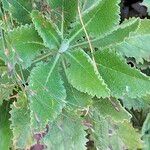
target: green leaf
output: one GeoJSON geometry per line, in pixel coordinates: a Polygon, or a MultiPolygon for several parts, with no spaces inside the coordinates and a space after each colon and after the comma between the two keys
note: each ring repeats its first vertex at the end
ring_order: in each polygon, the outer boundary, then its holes
{"type": "MultiPolygon", "coordinates": [[[[8,61],[12,63],[13,64],[17,63],[22,65],[23,68],[27,68],[28,67],[32,64],[32,60],[39,54],[40,54],[41,51],[45,49],[44,45],[42,44],[43,42],[42,40],[37,33],[33,26],[29,25],[25,25],[14,29],[7,34],[6,37],[8,49],[7,48],[8,54],[5,59],[6,63],[8,61]]],[[[0,48],[3,49],[3,51],[6,51],[6,49],[4,50],[2,44],[2,39],[0,39],[0,48]]]]}
{"type": "Polygon", "coordinates": [[[0,65],[0,106],[3,102],[3,100],[9,100],[10,95],[14,92],[13,91],[15,85],[14,84],[8,76],[7,69],[8,68],[4,65],[5,66],[0,65]]]}
{"type": "Polygon", "coordinates": [[[111,90],[111,94],[116,97],[119,98],[125,95],[132,98],[141,97],[145,95],[150,92],[150,80],[148,77],[137,70],[133,68],[131,68],[126,64],[124,59],[116,53],[112,51],[106,50],[100,52],[96,52],[95,57],[98,69],[100,74],[104,80],[110,90],[111,90]]]}
{"type": "Polygon", "coordinates": [[[94,102],[94,109],[96,109],[96,110],[103,118],[107,118],[111,119],[115,122],[124,122],[122,121],[126,120],[130,121],[131,117],[131,116],[121,105],[118,100],[114,99],[115,98],[112,98],[108,99],[95,99],[94,102]]]}
{"type": "Polygon", "coordinates": [[[109,129],[109,125],[107,121],[105,120],[107,119],[105,119],[96,113],[96,114],[93,115],[95,116],[92,116],[94,124],[93,122],[93,132],[91,132],[91,138],[94,142],[96,147],[97,148],[101,150],[107,149],[108,148],[110,139],[109,138],[109,132],[108,134],[109,129]]]}
{"type": "MultiPolygon", "coordinates": [[[[119,16],[118,14],[120,9],[118,3],[119,5],[119,1],[117,0],[103,0],[98,2],[97,2],[91,9],[84,12],[83,11],[82,18],[83,22],[88,34],[95,37],[104,35],[105,34],[111,31],[115,26],[119,24],[119,16]]],[[[78,39],[82,35],[84,35],[84,29],[81,23],[80,24],[80,20],[78,20],[76,24],[73,26],[73,30],[72,31],[68,37],[69,40],[70,38],[70,41],[74,41],[78,39]]]]}
{"type": "Polygon", "coordinates": [[[11,107],[12,110],[10,112],[11,116],[10,121],[11,119],[11,128],[13,132],[13,145],[15,149],[29,149],[30,147],[33,143],[33,136],[30,127],[30,111],[28,107],[28,103],[26,95],[22,94],[24,93],[19,93],[18,96],[17,102],[14,102],[11,107]]]}
{"type": "Polygon", "coordinates": [[[70,52],[66,53],[65,57],[66,59],[66,64],[68,65],[66,69],[66,73],[69,83],[78,90],[82,92],[86,92],[90,95],[94,97],[94,96],[101,97],[108,97],[109,95],[109,91],[106,85],[103,80],[94,67],[93,62],[89,56],[82,50],[81,49],[77,49],[70,52]]]}
{"type": "Polygon", "coordinates": [[[67,78],[65,74],[63,74],[63,78],[64,84],[66,91],[67,96],[66,98],[67,106],[69,106],[71,108],[79,108],[83,109],[87,107],[92,104],[92,100],[91,96],[86,93],[81,92],[76,89],[71,85],[68,83],[67,78]]]}
{"type": "Polygon", "coordinates": [[[9,150],[9,149],[11,146],[12,141],[11,140],[12,137],[12,133],[10,129],[10,120],[9,122],[10,114],[8,113],[9,111],[9,104],[10,103],[6,102],[1,106],[0,107],[0,149],[3,150],[9,150]]]}
{"type": "Polygon", "coordinates": [[[140,98],[130,98],[126,96],[123,98],[122,97],[123,106],[129,109],[133,109],[132,108],[135,110],[139,110],[148,108],[150,104],[150,96],[148,95],[145,96],[140,98]]]}
{"type": "Polygon", "coordinates": [[[10,0],[2,0],[3,8],[11,13],[13,18],[17,20],[18,22],[23,24],[30,23],[31,23],[30,13],[32,9],[32,1],[30,0],[12,0],[14,1],[10,0]]]}
{"type": "Polygon", "coordinates": [[[143,59],[147,60],[148,62],[150,59],[150,49],[149,45],[150,37],[150,29],[149,31],[150,25],[150,21],[145,19],[146,20],[141,20],[141,23],[137,31],[131,34],[129,38],[127,38],[124,42],[117,46],[116,45],[116,50],[124,55],[128,57],[134,57],[136,60],[138,64],[140,62],[143,63],[143,59]]]}
{"type": "Polygon", "coordinates": [[[55,56],[57,57],[54,59],[52,58],[50,62],[46,64],[41,63],[31,71],[31,74],[29,80],[29,92],[30,90],[29,97],[30,102],[31,118],[31,124],[32,128],[36,131],[40,131],[45,128],[47,123],[50,121],[52,122],[61,112],[63,107],[64,107],[65,103],[66,94],[64,86],[59,73],[58,62],[59,57],[55,56]]]}
{"type": "Polygon", "coordinates": [[[56,9],[56,8],[61,6],[62,4],[62,0],[46,0],[48,4],[49,4],[52,9],[56,9]]]}
{"type": "Polygon", "coordinates": [[[85,128],[83,125],[82,121],[79,117],[78,115],[73,114],[73,112],[67,112],[58,117],[57,121],[56,121],[52,124],[49,132],[44,139],[45,144],[46,144],[48,149],[55,150],[84,150],[88,149],[85,147],[87,141],[86,136],[85,128]],[[55,140],[54,138],[55,136],[55,140]]]}
{"type": "Polygon", "coordinates": [[[91,119],[93,120],[93,124],[92,129],[93,129],[91,133],[91,139],[93,139],[97,148],[101,150],[108,149],[111,147],[112,149],[116,150],[129,149],[134,150],[132,149],[137,149],[141,148],[142,141],[140,139],[140,134],[134,129],[130,123],[126,121],[122,122],[115,123],[113,122],[109,119],[103,118],[103,116],[101,116],[100,112],[96,110],[94,110],[93,115],[91,119]]]}
{"type": "Polygon", "coordinates": [[[150,15],[150,1],[149,0],[145,0],[141,3],[147,7],[148,14],[150,15]]]}
{"type": "Polygon", "coordinates": [[[42,38],[44,42],[45,46],[46,46],[50,49],[52,50],[54,49],[58,49],[58,48],[60,45],[60,36],[57,31],[56,28],[52,22],[53,21],[51,21],[47,19],[42,16],[39,11],[33,10],[35,11],[32,11],[31,15],[33,23],[34,23],[35,27],[39,34],[42,38]]]}
{"type": "Polygon", "coordinates": [[[150,148],[150,141],[149,143],[150,139],[150,112],[147,116],[146,120],[144,122],[142,129],[142,137],[144,141],[144,146],[143,150],[149,150],[150,148]]]}
{"type": "MultiPolygon", "coordinates": [[[[63,35],[63,32],[67,33],[68,27],[70,27],[70,26],[75,20],[75,18],[77,14],[77,7],[78,1],[76,0],[68,0],[70,1],[66,0],[47,0],[52,10],[51,12],[54,12],[54,16],[57,17],[57,20],[59,24],[57,25],[60,26],[60,29],[63,35]]],[[[56,23],[56,20],[55,21],[56,23]]]]}
{"type": "MultiPolygon", "coordinates": [[[[109,34],[103,37],[103,36],[98,37],[91,39],[90,40],[90,41],[94,47],[101,48],[112,47],[117,45],[121,43],[122,41],[123,43],[125,39],[129,37],[130,33],[136,30],[139,24],[139,20],[135,19],[129,19],[131,20],[126,20],[125,22],[120,25],[119,25],[109,34]]],[[[79,42],[76,44],[71,47],[74,47],[78,46],[83,47],[89,47],[89,43],[86,41],[82,42],[79,42]]]]}
{"type": "Polygon", "coordinates": [[[112,150],[122,150],[124,146],[125,147],[119,136],[116,132],[111,122],[107,120],[108,119],[102,117],[101,115],[96,113],[92,117],[93,121],[93,125],[92,129],[93,129],[91,133],[90,137],[94,142],[95,145],[98,150],[106,150],[110,148],[110,146],[112,150]]]}
{"type": "Polygon", "coordinates": [[[118,133],[120,137],[125,144],[127,148],[132,150],[135,149],[141,149],[142,147],[142,143],[140,135],[133,127],[130,123],[125,121],[125,122],[119,125],[118,126],[118,133]]]}
{"type": "Polygon", "coordinates": [[[86,9],[89,9],[95,5],[95,3],[100,2],[98,1],[103,1],[101,0],[80,0],[84,2],[82,2],[83,7],[82,5],[83,9],[84,12],[86,9]]]}
{"type": "MultiPolygon", "coordinates": [[[[0,65],[2,61],[5,61],[6,57],[2,49],[0,49],[0,65]]],[[[0,41],[0,47],[2,47],[2,43],[0,41]]]]}

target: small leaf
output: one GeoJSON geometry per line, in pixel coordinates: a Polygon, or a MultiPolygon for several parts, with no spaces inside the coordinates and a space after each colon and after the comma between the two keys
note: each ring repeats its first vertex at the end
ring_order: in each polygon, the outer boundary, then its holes
{"type": "Polygon", "coordinates": [[[45,144],[46,144],[48,149],[53,150],[84,150],[88,149],[85,147],[87,141],[86,136],[85,128],[82,123],[82,121],[79,117],[78,115],[74,115],[73,112],[67,112],[58,117],[57,121],[56,121],[52,124],[49,132],[44,139],[45,144]],[[55,136],[55,141],[54,139],[55,136]]]}
{"type": "Polygon", "coordinates": [[[10,121],[11,119],[11,128],[13,132],[13,144],[15,149],[26,149],[30,148],[30,147],[33,143],[33,137],[30,126],[30,111],[28,107],[28,103],[27,98],[23,93],[19,93],[18,97],[17,102],[14,102],[11,107],[13,109],[10,112],[11,116],[10,121]]]}
{"type": "Polygon", "coordinates": [[[58,63],[58,57],[56,57],[55,60],[53,58],[49,63],[45,64],[41,63],[31,71],[31,74],[29,80],[29,92],[30,90],[29,97],[30,102],[31,118],[31,124],[32,128],[36,131],[40,131],[44,129],[49,121],[53,122],[52,121],[61,113],[63,106],[64,108],[65,102],[66,94],[64,86],[59,73],[58,63]]]}
{"type": "Polygon", "coordinates": [[[33,23],[34,23],[35,27],[37,30],[39,34],[42,38],[44,42],[45,46],[47,46],[49,49],[53,50],[51,49],[57,49],[60,45],[60,37],[56,30],[56,29],[53,23],[51,22],[53,21],[48,20],[42,16],[43,15],[39,13],[41,12],[39,12],[35,10],[36,11],[32,11],[31,15],[33,23]]]}
{"type": "Polygon", "coordinates": [[[123,58],[114,52],[113,51],[105,50],[104,51],[98,52],[96,52],[95,57],[100,75],[101,75],[105,82],[108,86],[111,91],[111,94],[116,97],[119,98],[125,95],[126,95],[132,98],[140,97],[145,95],[150,92],[150,80],[148,77],[137,70],[133,68],[130,68],[125,62],[123,58]]]}
{"type": "Polygon", "coordinates": [[[103,97],[108,97],[109,95],[109,91],[106,85],[100,75],[95,71],[93,63],[91,59],[84,51],[80,49],[77,49],[70,52],[66,53],[65,58],[66,58],[66,62],[69,66],[66,69],[66,73],[69,83],[78,90],[82,92],[86,92],[92,96],[103,97]]]}

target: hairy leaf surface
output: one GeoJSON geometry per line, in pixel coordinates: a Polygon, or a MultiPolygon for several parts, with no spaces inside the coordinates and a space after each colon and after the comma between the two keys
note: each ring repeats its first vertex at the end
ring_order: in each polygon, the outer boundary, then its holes
{"type": "Polygon", "coordinates": [[[93,141],[94,139],[95,147],[100,150],[105,150],[110,148],[110,147],[114,150],[119,150],[123,149],[124,146],[125,148],[124,144],[119,136],[116,132],[111,122],[101,116],[96,112],[93,117],[93,129],[90,137],[93,141]]]}
{"type": "Polygon", "coordinates": [[[130,68],[125,62],[123,58],[116,53],[112,51],[107,50],[103,50],[105,51],[97,52],[95,55],[96,60],[99,72],[100,72],[100,74],[111,91],[111,94],[116,97],[121,97],[125,95],[127,95],[132,98],[140,97],[146,95],[146,93],[149,93],[150,85],[150,80],[148,77],[137,70],[133,68],[130,68]]]}
{"type": "Polygon", "coordinates": [[[52,9],[52,13],[53,12],[55,17],[59,19],[56,20],[58,20],[58,24],[57,25],[59,26],[62,33],[63,35],[65,31],[66,33],[68,29],[75,20],[75,18],[77,14],[77,7],[78,1],[76,0],[68,0],[70,1],[66,0],[47,0],[51,8],[54,9],[54,13],[52,9]]]}
{"type": "Polygon", "coordinates": [[[128,121],[125,121],[121,123],[115,123],[110,120],[109,120],[105,118],[104,120],[103,115],[102,117],[100,113],[97,109],[97,111],[94,111],[94,113],[92,117],[93,119],[93,131],[91,134],[91,138],[94,139],[96,147],[101,150],[111,148],[116,150],[125,149],[136,149],[141,148],[141,145],[142,143],[140,139],[140,134],[137,132],[136,131],[128,121]]]}
{"type": "Polygon", "coordinates": [[[133,127],[131,123],[130,125],[130,123],[126,121],[120,125],[118,125],[118,133],[122,140],[125,144],[128,149],[141,149],[142,145],[142,143],[140,135],[133,127]]]}
{"type": "Polygon", "coordinates": [[[137,31],[131,34],[130,37],[131,38],[126,39],[125,42],[124,42],[116,47],[116,50],[124,55],[128,57],[134,57],[138,63],[141,62],[143,63],[143,59],[147,60],[148,62],[150,59],[150,49],[149,45],[150,37],[150,29],[149,31],[150,25],[150,21],[148,20],[142,20],[140,25],[137,31]]]}
{"type": "Polygon", "coordinates": [[[106,85],[103,80],[94,67],[93,62],[89,56],[83,51],[84,50],[79,49],[74,50],[74,51],[66,53],[65,58],[66,58],[66,62],[68,66],[66,66],[66,73],[68,80],[71,85],[77,89],[82,92],[86,92],[92,96],[102,97],[106,97],[109,96],[109,91],[106,85]]]}
{"type": "Polygon", "coordinates": [[[119,7],[118,5],[119,1],[117,0],[110,0],[112,1],[106,0],[102,0],[97,3],[96,2],[92,8],[92,9],[86,11],[82,14],[79,15],[82,15],[78,18],[82,17],[82,22],[83,20],[84,26],[83,28],[79,18],[78,22],[73,26],[73,29],[68,38],[71,41],[77,40],[82,35],[84,35],[84,28],[85,27],[89,35],[91,35],[95,37],[97,36],[101,36],[107,33],[112,30],[115,25],[118,25],[119,21],[119,15],[118,17],[119,7]]]}
{"type": "Polygon", "coordinates": [[[11,128],[13,132],[13,145],[15,149],[19,149],[17,148],[24,149],[28,149],[33,143],[33,137],[30,126],[30,111],[28,107],[27,101],[27,97],[22,93],[19,93],[19,95],[17,101],[18,102],[14,102],[11,107],[12,110],[10,112],[11,116],[10,121],[11,119],[11,128]]]}
{"type": "Polygon", "coordinates": [[[13,89],[15,85],[14,84],[8,77],[7,68],[4,64],[2,64],[4,65],[0,64],[0,106],[3,102],[3,100],[9,100],[10,95],[13,93],[13,89]]]}
{"type": "Polygon", "coordinates": [[[114,99],[115,98],[112,98],[108,99],[95,99],[94,102],[94,108],[96,109],[97,113],[101,113],[99,114],[104,118],[109,118],[113,120],[115,122],[124,122],[122,121],[126,120],[130,121],[131,117],[131,116],[121,105],[118,100],[114,99]]]}
{"type": "Polygon", "coordinates": [[[29,94],[30,100],[31,120],[31,125],[33,129],[40,131],[44,128],[46,127],[46,125],[49,121],[53,121],[61,112],[61,111],[65,104],[66,93],[60,75],[58,71],[58,60],[56,56],[55,60],[53,57],[49,63],[45,64],[46,63],[41,63],[31,71],[29,86],[30,93],[29,94]]]}
{"type": "Polygon", "coordinates": [[[135,110],[147,109],[150,105],[150,95],[146,95],[146,96],[139,98],[130,98],[126,96],[124,97],[122,97],[123,106],[129,109],[133,109],[132,108],[135,110]]]}
{"type": "Polygon", "coordinates": [[[26,26],[23,26],[16,28],[8,33],[8,35],[6,35],[7,45],[8,48],[4,49],[3,50],[2,39],[0,39],[0,47],[3,51],[3,54],[5,50],[6,58],[6,63],[8,61],[12,63],[13,64],[19,63],[20,64],[25,68],[29,67],[31,64],[33,59],[44,49],[45,49],[44,45],[42,44],[43,42],[41,38],[38,35],[36,31],[33,26],[29,25],[24,25],[26,26]]]}
{"type": "Polygon", "coordinates": [[[60,43],[60,37],[56,30],[56,28],[52,22],[53,21],[47,20],[49,19],[44,18],[40,12],[35,10],[36,11],[32,11],[31,16],[32,16],[32,20],[35,26],[35,27],[39,34],[42,38],[44,42],[45,46],[46,46],[50,49],[52,50],[56,49],[55,50],[59,47],[60,43]]]}
{"type": "Polygon", "coordinates": [[[70,113],[65,113],[60,116],[59,117],[52,125],[48,134],[45,138],[44,141],[49,149],[54,150],[86,150],[86,148],[85,146],[87,141],[86,136],[85,128],[82,123],[82,121],[79,117],[79,116],[73,114],[73,112],[68,112],[70,113]],[[54,139],[55,136],[55,141],[54,139]]]}
{"type": "MultiPolygon", "coordinates": [[[[123,23],[122,24],[117,26],[111,33],[103,37],[103,36],[98,37],[94,38],[93,37],[90,41],[94,47],[101,48],[112,47],[117,45],[121,43],[122,41],[123,43],[125,39],[129,37],[131,32],[135,31],[138,27],[139,23],[139,20],[135,19],[130,19],[132,20],[128,20],[123,23]]],[[[86,41],[82,42],[79,42],[73,46],[72,47],[80,46],[81,47],[89,47],[89,43],[86,41]]]]}
{"type": "Polygon", "coordinates": [[[13,18],[17,20],[18,22],[23,24],[30,23],[31,23],[30,13],[32,9],[32,1],[30,0],[12,0],[14,1],[10,0],[2,0],[3,8],[11,13],[13,18]]]}
{"type": "Polygon", "coordinates": [[[68,83],[67,78],[65,74],[63,74],[63,78],[64,84],[66,91],[67,96],[66,98],[67,106],[69,106],[71,108],[78,108],[82,109],[88,107],[90,104],[91,106],[92,100],[91,96],[86,93],[81,92],[76,89],[70,84],[68,83]]]}

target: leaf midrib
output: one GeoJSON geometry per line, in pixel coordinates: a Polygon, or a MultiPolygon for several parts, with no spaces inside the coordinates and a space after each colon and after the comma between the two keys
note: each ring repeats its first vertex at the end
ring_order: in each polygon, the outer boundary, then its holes
{"type": "MultiPolygon", "coordinates": [[[[87,27],[89,23],[94,19],[92,18],[95,18],[96,15],[98,13],[105,2],[103,0],[103,4],[102,1],[98,2],[101,3],[102,3],[98,10],[95,12],[95,14],[93,14],[93,17],[83,25],[85,26],[83,27],[83,26],[72,36],[69,40],[70,43],[73,41],[76,36],[78,36],[79,33],[80,35],[80,33],[83,29],[85,27],[87,27]]],[[[94,7],[91,11],[90,9],[90,12],[94,9],[94,7]]],[[[81,24],[78,22],[80,24],[77,24],[77,26],[81,24]]],[[[95,6],[96,8],[99,4],[96,6],[95,6]]],[[[87,13],[88,14],[87,12],[85,15],[85,17],[87,13]]],[[[84,16],[83,15],[83,17],[84,17],[84,16]]]]}
{"type": "MultiPolygon", "coordinates": [[[[69,53],[67,54],[71,56],[69,57],[71,57],[82,67],[85,71],[86,72],[91,76],[94,81],[95,79],[91,73],[87,71],[89,70],[85,69],[85,68],[74,56],[69,53]]],[[[89,63],[90,63],[91,66],[92,67],[93,66],[93,72],[94,72],[94,67],[92,64],[91,62],[90,62],[89,61],[91,61],[91,60],[88,61],[89,63]]],[[[101,81],[98,77],[97,79],[100,81],[101,81]]],[[[96,77],[96,72],[95,75],[96,77]]],[[[86,56],[86,58],[87,58],[87,57],[86,56]]]]}

